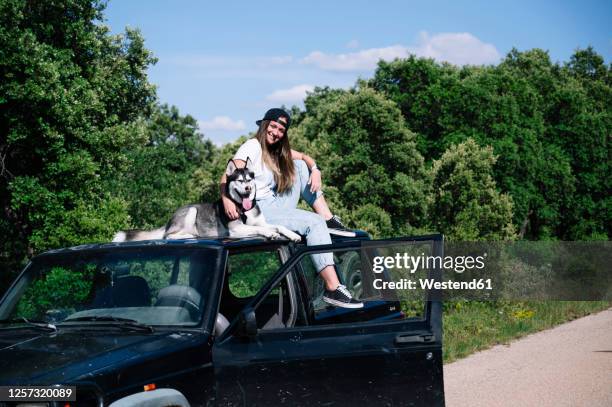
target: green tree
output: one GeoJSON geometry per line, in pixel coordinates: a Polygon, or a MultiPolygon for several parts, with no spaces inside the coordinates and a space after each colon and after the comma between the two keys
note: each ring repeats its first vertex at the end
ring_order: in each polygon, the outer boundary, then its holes
{"type": "Polygon", "coordinates": [[[472,137],[480,146],[491,145],[498,158],[493,175],[499,188],[512,196],[514,204],[514,222],[522,237],[538,239],[547,238],[579,239],[609,236],[611,199],[608,192],[611,187],[609,178],[610,150],[608,143],[612,123],[610,119],[610,69],[603,64],[603,59],[590,48],[586,50],[578,50],[565,67],[552,63],[547,52],[536,49],[524,52],[513,49],[499,65],[486,67],[457,67],[415,57],[389,62],[381,62],[374,77],[369,83],[399,105],[408,127],[417,134],[417,143],[427,162],[437,159],[451,146],[472,137]]]}
{"type": "Polygon", "coordinates": [[[368,82],[372,87],[381,92],[397,104],[401,111],[408,127],[417,134],[417,143],[419,150],[426,159],[440,156],[447,146],[439,144],[445,131],[441,119],[444,113],[444,101],[447,96],[447,90],[455,85],[460,79],[458,69],[448,64],[439,64],[432,59],[420,58],[413,55],[403,60],[397,59],[391,62],[380,61],[374,77],[368,82]]]}
{"type": "MultiPolygon", "coordinates": [[[[45,1],[1,0],[0,5],[0,166],[1,243],[0,252],[2,268],[14,270],[25,257],[47,248],[110,238],[114,229],[125,226],[127,219],[126,204],[103,190],[101,180],[111,177],[126,163],[125,150],[145,141],[145,129],[142,118],[147,116],[155,99],[155,88],[147,82],[146,70],[155,60],[145,48],[141,35],[136,30],[128,30],[122,35],[110,35],[108,28],[101,24],[104,3],[97,0],[67,0],[45,1]]],[[[5,272],[1,274],[5,278],[11,276],[5,272]]]]}
{"type": "Polygon", "coordinates": [[[590,46],[583,50],[579,49],[571,56],[569,63],[566,64],[566,68],[574,75],[585,79],[595,78],[593,79],[606,79],[610,74],[609,70],[605,65],[603,57],[601,55],[597,54],[593,47],[590,46]]]}
{"type": "MultiPolygon", "coordinates": [[[[337,189],[339,199],[334,202],[334,211],[340,205],[349,211],[361,214],[368,213],[369,223],[378,218],[376,230],[384,234],[390,230],[388,223],[390,218],[396,228],[407,228],[420,226],[425,221],[427,182],[422,156],[417,152],[414,136],[406,127],[400,111],[394,102],[387,100],[379,93],[367,87],[349,91],[318,89],[305,100],[306,109],[305,116],[297,129],[293,130],[292,139],[296,147],[314,155],[321,164],[326,182],[337,189]],[[371,216],[374,205],[381,213],[377,216],[371,216]]],[[[349,215],[349,219],[358,227],[360,216],[349,215]]]]}
{"type": "Polygon", "coordinates": [[[610,144],[612,131],[612,65],[605,66],[602,58],[590,47],[584,50],[577,50],[570,60],[559,73],[559,81],[550,100],[554,101],[547,111],[548,120],[547,135],[549,140],[561,149],[566,155],[576,179],[575,190],[571,201],[565,211],[563,237],[567,239],[609,239],[612,234],[612,181],[610,174],[612,170],[612,148],[610,144]]]}
{"type": "Polygon", "coordinates": [[[197,121],[189,115],[181,116],[177,108],[164,105],[155,108],[151,118],[147,123],[147,132],[148,140],[146,145],[134,148],[127,152],[129,166],[114,178],[110,179],[108,189],[113,191],[115,195],[122,197],[128,204],[128,209],[133,227],[144,228],[157,227],[166,223],[174,210],[183,205],[199,201],[203,192],[199,188],[190,188],[190,183],[198,170],[209,171],[217,151],[212,142],[204,138],[197,128],[197,121]]]}
{"type": "Polygon", "coordinates": [[[464,142],[450,147],[439,160],[435,160],[431,169],[433,183],[431,200],[430,219],[436,230],[446,235],[449,239],[458,241],[491,240],[507,240],[516,237],[512,221],[512,201],[509,196],[498,192],[492,176],[496,159],[490,147],[480,148],[473,139],[464,142]]]}

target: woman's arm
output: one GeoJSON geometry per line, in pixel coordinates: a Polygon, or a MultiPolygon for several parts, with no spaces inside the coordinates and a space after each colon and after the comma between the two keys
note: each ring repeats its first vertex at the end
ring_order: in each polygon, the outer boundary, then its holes
{"type": "MultiPolygon", "coordinates": [[[[238,218],[239,216],[236,205],[226,193],[227,175],[225,170],[220,180],[220,194],[221,198],[226,214],[230,219],[234,220],[238,218]]],[[[237,159],[233,159],[234,162],[237,168],[242,168],[246,165],[245,161],[237,159]]]]}
{"type": "Polygon", "coordinates": [[[306,153],[299,152],[295,150],[291,150],[293,160],[301,160],[305,161],[306,164],[310,171],[312,171],[312,167],[316,165],[316,164],[313,158],[305,154],[306,153]]]}
{"type": "Polygon", "coordinates": [[[320,170],[316,166],[316,164],[313,158],[301,152],[295,150],[291,150],[292,155],[292,159],[297,160],[303,160],[306,164],[310,171],[310,177],[308,182],[311,186],[310,188],[311,192],[315,192],[321,190],[322,184],[321,178],[321,174],[320,170]]]}

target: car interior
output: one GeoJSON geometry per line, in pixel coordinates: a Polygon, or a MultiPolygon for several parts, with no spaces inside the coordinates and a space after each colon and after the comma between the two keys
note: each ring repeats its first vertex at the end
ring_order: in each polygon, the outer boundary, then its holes
{"type": "Polygon", "coordinates": [[[94,277],[95,281],[92,288],[93,293],[91,302],[76,315],[85,316],[103,313],[136,319],[139,317],[162,324],[193,323],[199,321],[205,300],[199,290],[206,284],[203,280],[214,265],[210,263],[212,257],[191,252],[184,252],[171,256],[156,258],[127,258],[117,261],[110,262],[100,266],[94,277]]]}
{"type": "MultiPolygon", "coordinates": [[[[225,319],[231,321],[237,316],[260,290],[267,281],[281,266],[282,248],[272,251],[230,252],[221,299],[219,314],[225,319]],[[249,282],[245,287],[245,281],[249,282]],[[256,274],[260,277],[255,279],[256,274]]],[[[300,295],[296,290],[296,285],[294,273],[289,272],[255,309],[257,328],[266,330],[291,327],[304,322],[306,318],[304,313],[299,305],[300,295]]],[[[222,332],[217,330],[218,335],[222,332]]]]}

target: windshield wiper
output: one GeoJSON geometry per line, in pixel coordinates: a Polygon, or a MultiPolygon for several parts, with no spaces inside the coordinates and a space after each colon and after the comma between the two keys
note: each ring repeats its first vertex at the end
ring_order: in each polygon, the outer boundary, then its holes
{"type": "Polygon", "coordinates": [[[154,332],[154,328],[150,325],[145,324],[141,323],[134,319],[124,318],[107,315],[102,315],[98,316],[85,316],[74,318],[67,319],[62,322],[76,322],[83,321],[104,322],[111,323],[115,326],[128,329],[135,330],[143,331],[154,332]]]}
{"type": "Polygon", "coordinates": [[[40,329],[49,332],[57,332],[58,328],[53,324],[40,320],[31,320],[24,317],[21,317],[13,319],[8,319],[0,320],[0,323],[4,324],[17,323],[26,323],[28,326],[40,329]]]}

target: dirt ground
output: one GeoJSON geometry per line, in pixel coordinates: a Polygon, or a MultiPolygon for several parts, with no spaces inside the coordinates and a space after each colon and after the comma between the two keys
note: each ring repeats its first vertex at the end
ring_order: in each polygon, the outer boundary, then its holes
{"type": "Polygon", "coordinates": [[[526,337],[506,345],[500,345],[444,366],[445,395],[447,407],[476,406],[542,406],[612,406],[612,308],[604,311],[526,337]]]}

